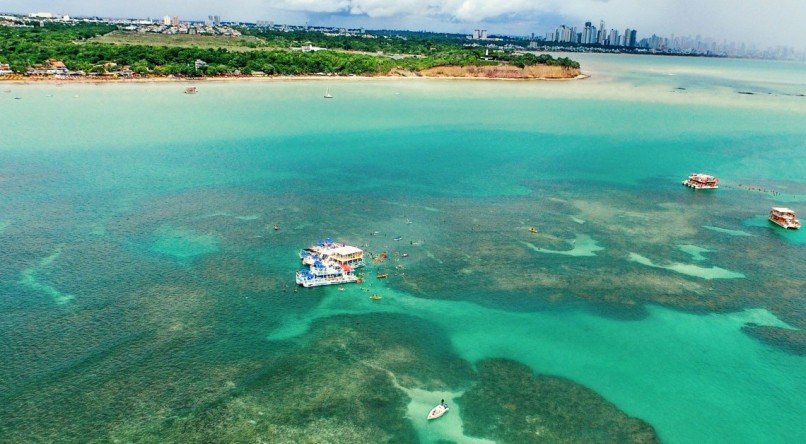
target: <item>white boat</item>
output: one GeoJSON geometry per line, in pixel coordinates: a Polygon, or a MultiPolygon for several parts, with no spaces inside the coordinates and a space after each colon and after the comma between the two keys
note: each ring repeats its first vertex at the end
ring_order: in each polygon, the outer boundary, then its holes
{"type": "Polygon", "coordinates": [[[436,419],[444,415],[449,409],[446,403],[441,403],[430,411],[427,417],[428,420],[431,420],[436,419]]]}
{"type": "Polygon", "coordinates": [[[328,99],[333,98],[333,94],[332,96],[329,92],[329,88],[327,88],[325,93],[324,98],[328,99]]]}
{"type": "Polygon", "coordinates": [[[350,283],[361,283],[362,279],[355,273],[355,269],[364,265],[363,259],[364,253],[361,249],[341,243],[336,242],[328,238],[300,252],[300,259],[304,267],[296,273],[296,283],[304,287],[312,287],[350,283]]]}
{"type": "Polygon", "coordinates": [[[801,229],[801,222],[797,219],[794,211],[788,208],[778,207],[773,207],[770,212],[769,220],[774,223],[786,229],[801,229]]]}
{"type": "Polygon", "coordinates": [[[682,184],[691,188],[696,189],[718,189],[719,180],[715,177],[710,175],[699,173],[692,173],[687,179],[682,182],[682,184]]]}

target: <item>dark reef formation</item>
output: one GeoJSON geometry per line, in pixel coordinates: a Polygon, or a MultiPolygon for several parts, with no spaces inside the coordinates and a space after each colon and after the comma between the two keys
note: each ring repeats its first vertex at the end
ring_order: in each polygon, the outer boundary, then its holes
{"type": "Polygon", "coordinates": [[[630,417],[592,390],[567,379],[543,375],[534,375],[528,367],[513,361],[501,359],[491,359],[478,363],[479,382],[458,399],[463,411],[466,433],[508,443],[549,442],[589,443],[598,442],[649,443],[660,441],[652,426],[639,419],[630,417]]]}
{"type": "Polygon", "coordinates": [[[802,330],[793,330],[770,326],[764,326],[750,323],[741,329],[750,336],[770,345],[799,356],[806,356],[806,333],[802,330]]]}

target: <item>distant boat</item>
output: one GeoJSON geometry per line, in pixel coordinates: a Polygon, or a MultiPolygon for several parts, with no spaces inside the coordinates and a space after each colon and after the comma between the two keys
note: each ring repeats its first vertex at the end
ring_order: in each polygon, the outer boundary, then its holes
{"type": "Polygon", "coordinates": [[[431,420],[436,419],[444,415],[449,409],[447,405],[443,402],[437,406],[432,409],[429,413],[427,417],[428,420],[431,420]]]}
{"type": "Polygon", "coordinates": [[[186,94],[195,94],[198,92],[197,87],[187,87],[184,92],[186,94]]]}
{"type": "Polygon", "coordinates": [[[329,92],[329,88],[327,88],[326,91],[325,95],[324,93],[324,98],[329,99],[333,98],[333,94],[332,96],[329,92]]]}
{"type": "Polygon", "coordinates": [[[371,300],[376,301],[380,300],[383,298],[379,295],[375,294],[370,297],[371,300]]]}
{"type": "Polygon", "coordinates": [[[797,219],[794,211],[788,208],[778,207],[773,207],[770,212],[769,220],[774,223],[786,229],[801,229],[801,222],[797,219]]]}
{"type": "Polygon", "coordinates": [[[392,239],[395,241],[399,241],[402,240],[402,236],[398,236],[392,239]]]}
{"type": "Polygon", "coordinates": [[[682,184],[691,188],[700,190],[705,189],[718,189],[719,180],[715,177],[710,175],[699,173],[692,173],[687,179],[682,182],[682,184]]]}

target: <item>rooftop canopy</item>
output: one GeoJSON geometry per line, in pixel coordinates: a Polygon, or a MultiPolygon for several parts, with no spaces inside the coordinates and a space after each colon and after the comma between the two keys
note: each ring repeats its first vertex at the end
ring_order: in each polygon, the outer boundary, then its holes
{"type": "Polygon", "coordinates": [[[345,246],[334,249],[332,252],[335,254],[344,256],[358,253],[362,253],[364,252],[360,249],[352,246],[345,246]]]}

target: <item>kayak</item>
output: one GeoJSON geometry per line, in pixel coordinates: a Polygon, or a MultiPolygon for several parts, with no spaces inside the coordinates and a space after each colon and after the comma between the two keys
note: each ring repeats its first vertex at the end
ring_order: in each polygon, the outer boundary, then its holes
{"type": "Polygon", "coordinates": [[[440,404],[432,409],[429,413],[427,417],[428,420],[430,420],[438,418],[444,415],[449,409],[447,405],[445,404],[440,404]]]}

